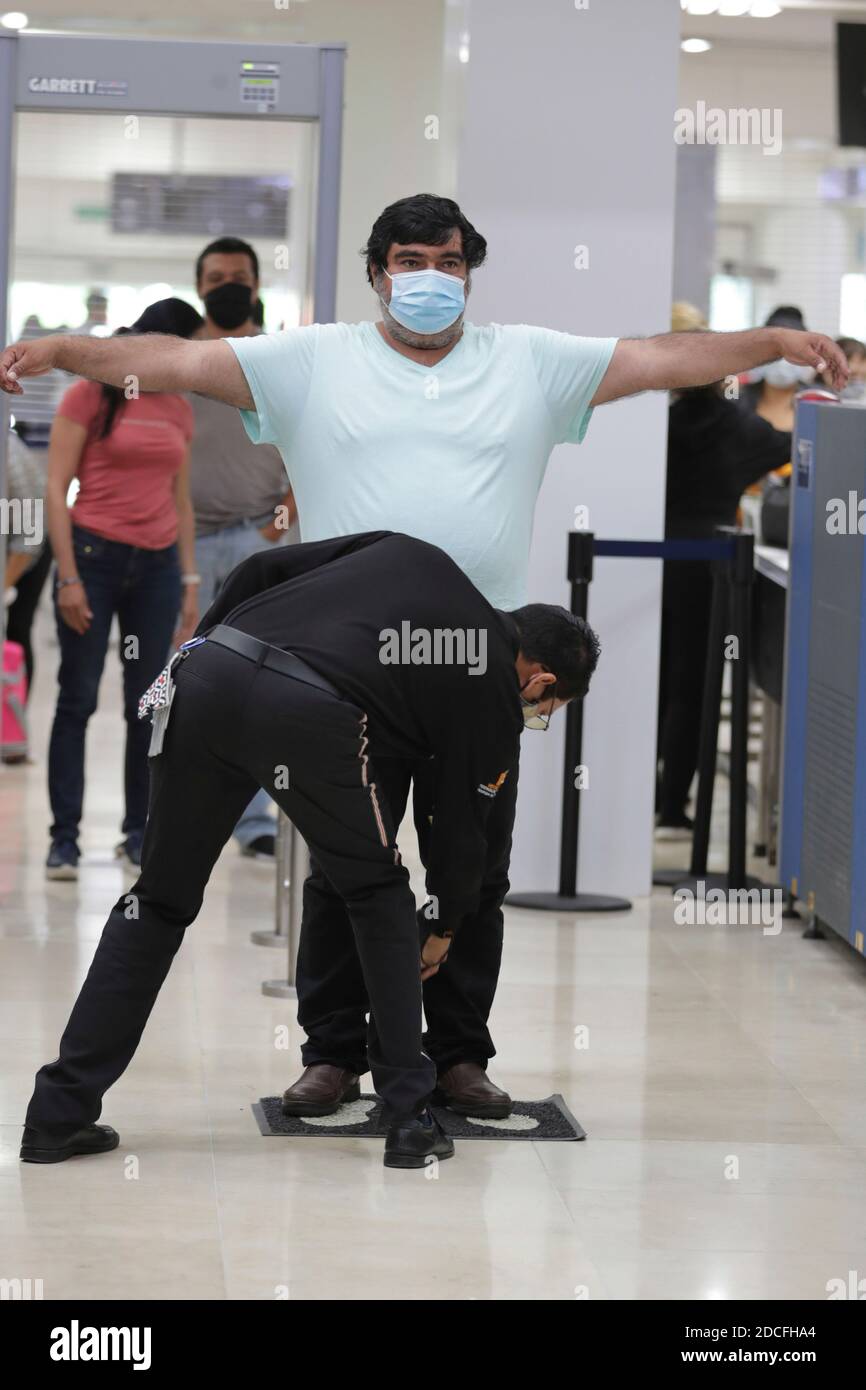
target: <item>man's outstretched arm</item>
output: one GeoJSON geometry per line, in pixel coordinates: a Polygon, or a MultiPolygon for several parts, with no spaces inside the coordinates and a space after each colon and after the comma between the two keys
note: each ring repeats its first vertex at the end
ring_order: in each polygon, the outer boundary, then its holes
{"type": "Polygon", "coordinates": [[[829,368],[835,388],[840,390],[848,381],[848,367],[844,354],[832,339],[823,334],[776,328],[761,328],[742,332],[724,333],[696,331],[665,334],[645,339],[619,339],[608,368],[591,402],[593,406],[648,390],[669,390],[709,384],[781,358],[822,371],[829,368]]]}
{"type": "Polygon", "coordinates": [[[0,389],[10,394],[24,394],[20,380],[58,368],[82,377],[139,392],[194,392],[240,408],[254,409],[254,402],[237,357],[226,340],[189,340],[164,334],[126,335],[107,338],[59,334],[10,344],[0,355],[0,389]]]}

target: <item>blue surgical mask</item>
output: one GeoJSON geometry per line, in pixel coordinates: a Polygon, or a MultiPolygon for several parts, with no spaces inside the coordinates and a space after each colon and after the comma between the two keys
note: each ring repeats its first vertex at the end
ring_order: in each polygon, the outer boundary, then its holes
{"type": "Polygon", "coordinates": [[[413,272],[402,272],[392,276],[385,271],[392,283],[391,299],[387,307],[396,321],[406,328],[421,334],[435,334],[453,325],[465,308],[464,281],[456,276],[430,269],[413,272]]]}

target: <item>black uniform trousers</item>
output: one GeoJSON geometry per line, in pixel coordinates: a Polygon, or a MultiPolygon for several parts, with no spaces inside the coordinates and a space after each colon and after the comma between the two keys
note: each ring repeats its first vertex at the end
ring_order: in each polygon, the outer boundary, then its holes
{"type": "MultiPolygon", "coordinates": [[[[503,902],[510,886],[508,877],[519,773],[515,765],[490,807],[487,824],[488,848],[477,912],[464,920],[451,945],[447,963],[422,985],[427,1027],[423,1045],[441,1075],[458,1062],[472,1061],[484,1067],[496,1051],[487,1025],[498,981],[503,943],[503,902]]],[[[297,965],[298,1020],[308,1035],[301,1052],[305,1066],[326,1061],[362,1075],[371,1064],[365,1045],[365,1014],[370,1007],[346,907],[313,850],[311,874],[304,885],[304,910],[297,965]]],[[[422,862],[426,861],[434,785],[432,760],[377,758],[377,779],[390,808],[392,823],[399,827],[406,809],[411,781],[413,785],[413,811],[422,862]]],[[[418,916],[421,944],[432,928],[421,911],[418,916]]]]}
{"type": "Polygon", "coordinates": [[[176,670],[177,687],[162,752],[150,760],[151,788],[140,878],[114,905],[61,1041],[59,1059],[38,1071],[26,1123],[64,1135],[99,1118],[103,1095],[128,1066],[184,933],[199,913],[210,872],[256,787],[265,786],[306,839],[347,913],[372,1011],[367,1043],[374,1085],[385,1103],[386,1120],[400,1120],[422,1110],[435,1085],[435,1068],[422,1049],[422,1003],[416,911],[407,871],[399,861],[389,807],[378,796],[374,766],[366,754],[366,718],[357,706],[208,641],[192,649],[176,670]]]}

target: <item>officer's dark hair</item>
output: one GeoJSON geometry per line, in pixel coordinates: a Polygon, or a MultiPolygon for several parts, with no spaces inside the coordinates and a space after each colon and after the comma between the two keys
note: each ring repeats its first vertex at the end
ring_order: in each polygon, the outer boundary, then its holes
{"type": "Polygon", "coordinates": [[[259,262],[256,252],[250,244],[240,238],[225,236],[215,240],[205,247],[196,260],[195,269],[195,282],[197,286],[200,282],[205,258],[211,254],[245,254],[249,258],[255,278],[259,280],[259,262]]]}
{"type": "Polygon", "coordinates": [[[537,662],[557,676],[556,684],[544,698],[549,698],[551,693],[557,698],[566,700],[585,695],[599,659],[601,649],[598,637],[586,621],[560,606],[536,603],[527,605],[509,614],[519,630],[521,655],[528,661],[537,662]]]}
{"type": "Polygon", "coordinates": [[[373,224],[367,243],[360,251],[366,260],[367,278],[372,287],[377,272],[385,269],[391,245],[417,243],[440,246],[447,243],[455,231],[461,231],[463,257],[469,272],[481,265],[486,257],[487,243],[465,216],[456,202],[446,197],[425,193],[406,197],[386,207],[373,224]]]}

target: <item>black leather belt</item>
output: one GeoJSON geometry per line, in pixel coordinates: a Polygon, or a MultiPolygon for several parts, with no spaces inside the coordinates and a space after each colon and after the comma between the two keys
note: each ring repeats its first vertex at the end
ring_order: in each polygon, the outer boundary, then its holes
{"type": "Polygon", "coordinates": [[[341,693],[326,679],[295,654],[275,647],[239,630],[224,624],[219,624],[206,634],[206,640],[234,651],[259,665],[267,667],[342,699],[341,693]]]}

